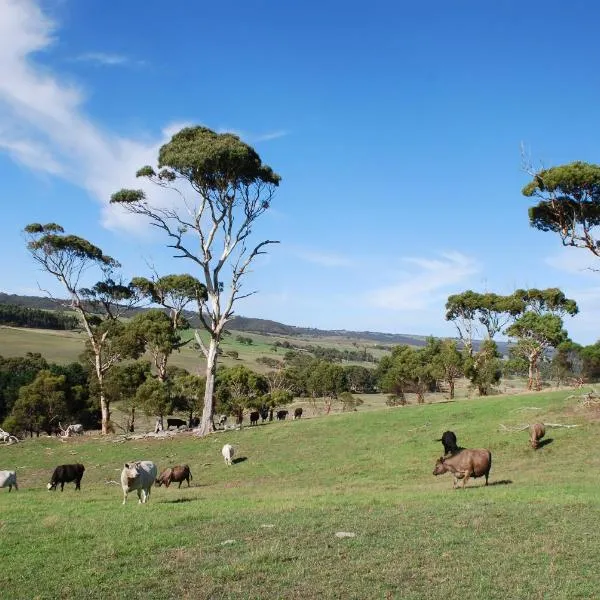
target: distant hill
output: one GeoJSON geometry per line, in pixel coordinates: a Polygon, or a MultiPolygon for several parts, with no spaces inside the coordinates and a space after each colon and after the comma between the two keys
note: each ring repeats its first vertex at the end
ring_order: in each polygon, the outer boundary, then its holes
{"type": "MultiPolygon", "coordinates": [[[[241,316],[235,316],[227,325],[227,330],[249,333],[256,333],[265,335],[299,337],[351,339],[355,340],[360,339],[388,345],[396,345],[405,344],[413,346],[422,346],[426,345],[427,336],[366,331],[336,330],[326,330],[288,325],[266,319],[253,318],[241,316]]],[[[24,296],[0,292],[0,304],[8,304],[30,308],[61,311],[66,309],[47,297],[31,296],[24,296]]],[[[194,327],[199,327],[199,320],[195,313],[186,311],[185,316],[194,327]]],[[[508,354],[508,344],[504,342],[498,342],[499,351],[503,354],[508,354]]],[[[146,309],[133,309],[133,314],[146,309]]],[[[479,347],[476,340],[474,346],[479,347]]]]}

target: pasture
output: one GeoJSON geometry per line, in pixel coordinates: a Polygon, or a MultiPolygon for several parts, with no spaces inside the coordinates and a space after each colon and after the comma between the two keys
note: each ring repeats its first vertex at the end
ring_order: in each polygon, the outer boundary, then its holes
{"type": "Polygon", "coordinates": [[[197,439],[186,433],[170,440],[129,441],[120,443],[90,435],[65,441],[42,438],[0,448],[0,469],[17,469],[20,492],[0,490],[0,591],[9,598],[413,598],[594,598],[600,588],[600,547],[596,541],[600,498],[600,459],[595,446],[599,425],[595,415],[564,391],[403,407],[246,427],[197,439]],[[443,450],[437,439],[446,428],[457,432],[459,445],[489,448],[494,456],[489,488],[472,479],[466,490],[453,490],[451,475],[434,477],[431,469],[443,450]],[[134,494],[123,507],[119,478],[122,463],[134,459],[153,459],[160,470],[169,465],[188,462],[194,477],[191,487],[154,488],[148,505],[138,505],[134,494]],[[63,493],[44,489],[54,465],[81,461],[86,468],[79,493],[68,483],[63,493]],[[533,421],[578,424],[577,428],[547,428],[545,445],[536,452],[529,446],[527,432],[500,432],[500,424],[515,426],[533,421]],[[235,445],[237,463],[227,468],[219,451],[225,442],[235,445]],[[338,532],[354,533],[354,537],[335,537],[338,532]]]}

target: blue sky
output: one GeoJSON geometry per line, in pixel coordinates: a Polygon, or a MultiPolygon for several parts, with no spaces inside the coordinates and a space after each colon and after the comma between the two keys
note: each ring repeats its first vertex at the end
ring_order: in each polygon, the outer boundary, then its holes
{"type": "Polygon", "coordinates": [[[170,5],[152,0],[130,0],[108,10],[106,0],[0,0],[0,192],[4,211],[0,224],[0,291],[24,294],[60,289],[30,260],[21,232],[26,223],[54,221],[97,244],[122,263],[124,276],[150,275],[149,263],[160,273],[193,272],[191,264],[171,258],[163,237],[107,205],[112,191],[136,185],[135,169],[155,161],[159,146],[184,124],[203,124],[215,130],[237,132],[283,177],[274,204],[255,229],[256,239],[280,239],[256,265],[244,288],[259,292],[238,305],[237,314],[277,320],[291,325],[429,335],[455,335],[454,327],[443,319],[447,295],[470,289],[508,294],[520,287],[559,287],[580,304],[581,314],[565,323],[574,340],[588,344],[600,338],[600,274],[588,270],[595,258],[585,250],[563,249],[558,238],[529,228],[526,201],[519,192],[528,179],[521,165],[521,143],[527,148],[535,165],[550,166],[576,160],[596,162],[600,129],[597,104],[599,92],[597,24],[600,6],[581,1],[442,2],[257,1],[190,2],[170,5]]]}

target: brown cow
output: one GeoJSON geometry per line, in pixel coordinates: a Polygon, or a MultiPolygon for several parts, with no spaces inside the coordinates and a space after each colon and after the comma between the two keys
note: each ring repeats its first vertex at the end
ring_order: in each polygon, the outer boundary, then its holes
{"type": "Polygon", "coordinates": [[[530,433],[530,442],[533,449],[537,449],[539,446],[539,440],[545,436],[545,428],[544,424],[540,423],[534,423],[529,427],[530,433]]]}
{"type": "Polygon", "coordinates": [[[168,488],[172,482],[179,482],[179,489],[183,481],[187,481],[189,488],[190,486],[190,479],[193,479],[189,466],[185,464],[183,465],[179,465],[165,469],[156,480],[155,483],[159,488],[163,484],[168,488]]]}
{"type": "Polygon", "coordinates": [[[439,475],[448,472],[454,473],[454,488],[458,487],[458,481],[462,479],[462,488],[464,488],[469,478],[485,476],[485,485],[488,486],[488,480],[492,459],[491,452],[486,449],[464,449],[459,452],[448,457],[440,457],[437,461],[433,471],[433,475],[439,475]]]}

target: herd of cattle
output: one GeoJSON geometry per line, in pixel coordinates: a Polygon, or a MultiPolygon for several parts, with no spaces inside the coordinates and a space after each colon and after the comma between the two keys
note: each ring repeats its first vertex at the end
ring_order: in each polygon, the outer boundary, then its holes
{"type": "MultiPolygon", "coordinates": [[[[453,487],[457,488],[460,481],[463,489],[470,478],[485,477],[485,483],[487,487],[492,461],[491,451],[484,449],[468,449],[458,446],[457,438],[454,432],[446,431],[437,441],[441,441],[444,448],[444,455],[436,461],[433,472],[435,476],[450,472],[454,477],[453,487]]],[[[168,467],[157,477],[157,468],[154,462],[145,460],[125,463],[120,478],[123,495],[123,504],[125,504],[129,493],[136,490],[139,503],[147,503],[153,485],[169,487],[172,482],[181,484],[186,481],[189,488],[192,474],[187,464],[168,467]]],[[[59,465],[54,469],[47,490],[56,490],[59,484],[62,492],[66,483],[75,482],[75,490],[81,490],[80,485],[85,469],[83,463],[59,465]]],[[[540,446],[540,440],[545,436],[545,428],[543,423],[535,423],[529,427],[531,447],[535,450],[540,446]]],[[[13,487],[18,491],[16,471],[0,470],[0,488],[8,487],[10,493],[13,487]]],[[[231,444],[225,444],[221,452],[226,465],[232,466],[235,449],[231,444]]],[[[299,413],[294,418],[300,418],[302,409],[299,413]]]]}
{"type": "MultiPolygon", "coordinates": [[[[447,430],[438,441],[442,442],[444,449],[444,455],[437,460],[432,474],[436,476],[448,472],[452,473],[454,477],[453,487],[457,489],[459,481],[462,481],[462,489],[470,478],[485,477],[485,485],[487,486],[492,463],[492,456],[490,451],[486,449],[467,449],[459,447],[455,433],[447,430]]],[[[534,423],[529,427],[531,447],[535,450],[540,446],[539,441],[545,436],[545,426],[541,423],[534,423]]]]}
{"type": "MultiPolygon", "coordinates": [[[[157,477],[157,467],[153,461],[134,461],[124,464],[120,478],[123,495],[123,504],[125,504],[129,493],[136,491],[140,503],[146,503],[149,499],[151,491],[153,485],[169,487],[172,482],[179,483],[179,489],[185,480],[190,487],[190,482],[193,478],[189,465],[185,464],[166,468],[157,477]]],[[[82,463],[60,465],[55,468],[47,486],[47,490],[56,490],[59,484],[62,492],[66,483],[75,482],[75,490],[80,490],[85,468],[82,463]]],[[[0,488],[8,487],[10,493],[13,487],[18,491],[16,471],[6,471],[0,471],[0,488]]],[[[222,449],[222,455],[227,466],[232,464],[235,450],[231,444],[225,444],[222,449]]]]}

